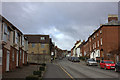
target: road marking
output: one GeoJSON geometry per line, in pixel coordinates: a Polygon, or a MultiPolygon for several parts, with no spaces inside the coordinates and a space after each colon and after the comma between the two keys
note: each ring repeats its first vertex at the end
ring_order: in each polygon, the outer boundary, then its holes
{"type": "Polygon", "coordinates": [[[75,79],[63,68],[60,64],[56,64],[59,66],[60,66],[61,69],[73,80],[75,79]]]}

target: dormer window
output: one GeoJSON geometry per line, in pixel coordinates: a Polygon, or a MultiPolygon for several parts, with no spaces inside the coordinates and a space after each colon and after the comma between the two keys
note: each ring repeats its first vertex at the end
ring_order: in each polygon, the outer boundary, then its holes
{"type": "Polygon", "coordinates": [[[44,40],[45,40],[45,37],[42,37],[39,39],[44,40]]]}

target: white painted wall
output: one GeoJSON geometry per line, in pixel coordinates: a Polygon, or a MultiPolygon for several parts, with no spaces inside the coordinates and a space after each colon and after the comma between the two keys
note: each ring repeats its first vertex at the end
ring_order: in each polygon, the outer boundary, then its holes
{"type": "Polygon", "coordinates": [[[0,65],[2,65],[2,49],[0,49],[0,65]]]}
{"type": "Polygon", "coordinates": [[[0,16],[0,43],[2,39],[1,40],[2,30],[2,21],[0,16]]]}
{"type": "Polygon", "coordinates": [[[73,52],[73,57],[75,57],[75,53],[76,51],[74,47],[73,52]]]}
{"type": "Polygon", "coordinates": [[[77,57],[81,56],[80,55],[80,48],[77,48],[77,57]]]}
{"type": "Polygon", "coordinates": [[[91,60],[93,57],[96,61],[96,57],[100,57],[100,50],[96,50],[90,54],[90,55],[91,60]]]}

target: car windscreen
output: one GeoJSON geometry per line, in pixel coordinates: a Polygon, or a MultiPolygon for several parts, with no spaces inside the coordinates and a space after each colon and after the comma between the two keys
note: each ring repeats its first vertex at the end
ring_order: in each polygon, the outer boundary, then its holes
{"type": "Polygon", "coordinates": [[[112,61],[104,61],[104,63],[108,63],[113,64],[115,63],[112,61]]]}

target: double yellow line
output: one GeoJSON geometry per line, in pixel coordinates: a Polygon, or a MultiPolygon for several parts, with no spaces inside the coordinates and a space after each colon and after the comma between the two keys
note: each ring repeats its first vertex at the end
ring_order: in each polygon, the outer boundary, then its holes
{"type": "Polygon", "coordinates": [[[68,76],[73,80],[75,79],[63,68],[60,64],[57,64],[68,76]]]}

